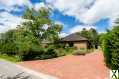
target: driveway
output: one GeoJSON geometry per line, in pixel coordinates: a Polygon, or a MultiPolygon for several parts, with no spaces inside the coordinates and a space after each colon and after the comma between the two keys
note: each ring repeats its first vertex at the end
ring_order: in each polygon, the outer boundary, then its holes
{"type": "Polygon", "coordinates": [[[19,63],[19,64],[23,66],[34,70],[38,72],[42,72],[41,71],[44,73],[56,76],[57,77],[60,79],[109,79],[109,69],[105,66],[104,61],[103,52],[98,50],[94,52],[86,55],[84,56],[75,56],[71,55],[57,58],[45,60],[28,61],[19,63]]]}
{"type": "MultiPolygon", "coordinates": [[[[38,73],[29,69],[23,67],[12,63],[8,62],[4,60],[0,60],[0,76],[3,75],[4,75],[4,77],[8,76],[12,77],[19,74],[20,73],[22,73],[21,76],[26,76],[24,77],[29,76],[31,77],[28,79],[57,79],[51,76],[40,73],[38,73]]],[[[2,79],[4,79],[3,77],[2,79]]],[[[1,79],[1,76],[0,78],[1,79]]]]}

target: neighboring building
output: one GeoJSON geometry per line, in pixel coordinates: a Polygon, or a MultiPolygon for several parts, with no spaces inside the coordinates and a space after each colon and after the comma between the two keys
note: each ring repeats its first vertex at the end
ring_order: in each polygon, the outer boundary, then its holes
{"type": "Polygon", "coordinates": [[[75,33],[71,34],[61,39],[61,42],[67,44],[72,47],[74,46],[75,47],[78,49],[82,49],[80,48],[87,49],[88,47],[88,39],[79,35],[78,33],[75,33]]]}

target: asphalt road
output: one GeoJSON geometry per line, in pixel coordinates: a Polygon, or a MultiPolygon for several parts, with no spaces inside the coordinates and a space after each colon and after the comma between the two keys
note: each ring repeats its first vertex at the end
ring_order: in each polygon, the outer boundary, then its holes
{"type": "MultiPolygon", "coordinates": [[[[13,77],[14,76],[20,73],[22,73],[21,75],[22,76],[30,76],[30,78],[28,79],[57,79],[51,76],[40,73],[37,73],[34,71],[29,70],[21,67],[15,64],[2,60],[0,60],[0,76],[3,75],[5,76],[3,77],[7,76],[13,77]],[[25,72],[23,73],[21,72],[25,72]]],[[[2,79],[1,77],[0,79],[2,79]]],[[[4,79],[5,78],[3,78],[3,79],[4,79]]]]}

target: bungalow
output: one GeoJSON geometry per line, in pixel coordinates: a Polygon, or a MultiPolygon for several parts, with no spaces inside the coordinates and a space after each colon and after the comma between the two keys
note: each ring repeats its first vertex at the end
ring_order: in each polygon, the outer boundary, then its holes
{"type": "Polygon", "coordinates": [[[71,34],[61,39],[61,42],[67,44],[72,47],[73,46],[77,48],[78,49],[82,49],[80,48],[87,49],[88,47],[88,39],[79,35],[78,33],[75,33],[71,34]]]}

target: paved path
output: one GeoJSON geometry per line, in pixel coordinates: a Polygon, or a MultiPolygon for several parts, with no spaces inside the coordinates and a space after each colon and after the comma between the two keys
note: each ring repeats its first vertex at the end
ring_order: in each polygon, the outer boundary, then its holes
{"type": "MultiPolygon", "coordinates": [[[[25,72],[21,75],[24,76],[30,76],[30,78],[28,79],[55,79],[55,78],[48,75],[42,74],[43,73],[38,73],[34,71],[24,68],[18,65],[16,65],[12,63],[8,62],[4,60],[0,60],[0,75],[6,75],[12,77],[20,73],[25,72]]],[[[0,79],[1,79],[1,78],[0,77],[0,79]]]]}
{"type": "Polygon", "coordinates": [[[95,51],[95,52],[88,54],[84,56],[73,56],[71,55],[58,58],[46,60],[45,60],[29,61],[20,63],[21,65],[34,70],[38,71],[42,71],[44,73],[50,74],[56,76],[60,79],[109,79],[109,71],[106,66],[105,67],[103,55],[101,51],[95,51]]]}

